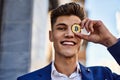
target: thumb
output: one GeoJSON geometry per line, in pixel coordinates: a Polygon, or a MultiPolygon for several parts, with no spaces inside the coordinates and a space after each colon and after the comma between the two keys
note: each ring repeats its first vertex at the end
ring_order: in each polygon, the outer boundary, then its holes
{"type": "Polygon", "coordinates": [[[75,34],[80,38],[82,39],[89,40],[89,35],[82,34],[80,33],[75,34]]]}

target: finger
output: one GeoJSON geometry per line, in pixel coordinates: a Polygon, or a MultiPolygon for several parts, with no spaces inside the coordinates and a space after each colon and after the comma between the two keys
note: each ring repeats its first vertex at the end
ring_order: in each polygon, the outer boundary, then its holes
{"type": "Polygon", "coordinates": [[[87,40],[89,40],[89,35],[84,35],[86,34],[77,33],[79,34],[76,34],[79,38],[87,40]]]}
{"type": "Polygon", "coordinates": [[[90,29],[89,26],[90,20],[88,18],[84,24],[84,26],[88,33],[89,31],[90,33],[90,29]]]}
{"type": "Polygon", "coordinates": [[[98,20],[92,20],[89,25],[90,25],[90,29],[92,33],[93,32],[97,30],[99,31],[103,28],[100,29],[101,26],[102,28],[102,22],[98,20]]]}
{"type": "Polygon", "coordinates": [[[95,21],[88,19],[86,23],[85,22],[85,27],[88,33],[89,32],[94,32],[94,29],[93,24],[94,26],[93,22],[95,21]]]}
{"type": "Polygon", "coordinates": [[[88,20],[90,19],[86,18],[85,19],[81,21],[81,26],[83,30],[84,27],[89,34],[89,30],[87,26],[89,24],[88,20]]]}
{"type": "Polygon", "coordinates": [[[87,19],[86,17],[85,19],[81,21],[80,26],[81,24],[81,28],[84,28],[85,23],[87,19]]]}
{"type": "Polygon", "coordinates": [[[93,21],[89,21],[89,28],[90,32],[94,32],[93,21]]]}

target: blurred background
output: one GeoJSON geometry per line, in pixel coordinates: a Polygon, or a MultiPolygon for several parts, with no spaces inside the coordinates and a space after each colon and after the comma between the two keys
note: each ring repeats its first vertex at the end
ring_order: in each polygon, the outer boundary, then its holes
{"type": "MultiPolygon", "coordinates": [[[[102,20],[106,26],[111,32],[113,35],[119,38],[120,36],[120,4],[119,6],[120,0],[0,0],[0,80],[16,80],[17,77],[26,73],[36,70],[45,66],[51,62],[54,58],[54,52],[52,47],[52,43],[49,40],[48,31],[49,33],[50,28],[49,15],[52,9],[53,9],[62,4],[69,2],[76,2],[78,3],[85,8],[87,16],[91,19],[100,20],[102,20]]],[[[83,65],[88,66],[105,66],[109,67],[112,71],[117,73],[120,74],[120,68],[119,66],[107,50],[107,48],[101,45],[92,43],[91,42],[83,41],[81,44],[81,50],[79,53],[79,60],[83,65]]]]}

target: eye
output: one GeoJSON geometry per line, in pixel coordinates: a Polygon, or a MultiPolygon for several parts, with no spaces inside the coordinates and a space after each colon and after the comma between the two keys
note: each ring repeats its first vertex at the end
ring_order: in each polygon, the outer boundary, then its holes
{"type": "Polygon", "coordinates": [[[66,29],[66,27],[58,27],[57,30],[65,31],[66,29]]]}

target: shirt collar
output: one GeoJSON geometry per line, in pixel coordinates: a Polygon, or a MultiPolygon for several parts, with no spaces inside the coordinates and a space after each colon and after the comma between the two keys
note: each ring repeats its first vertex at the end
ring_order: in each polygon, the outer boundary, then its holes
{"type": "MultiPolygon", "coordinates": [[[[51,74],[55,75],[59,74],[57,75],[61,75],[61,73],[59,73],[56,69],[54,65],[54,61],[52,61],[52,67],[51,74]]],[[[79,62],[76,62],[77,66],[76,71],[75,72],[79,74],[81,71],[80,67],[79,62]]]]}

